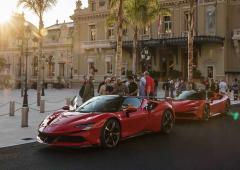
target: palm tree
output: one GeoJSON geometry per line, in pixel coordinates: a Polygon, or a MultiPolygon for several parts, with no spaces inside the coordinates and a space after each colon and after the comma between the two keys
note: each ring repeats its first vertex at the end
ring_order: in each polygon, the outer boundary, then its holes
{"type": "MultiPolygon", "coordinates": [[[[28,9],[32,11],[38,16],[39,20],[39,50],[38,63],[40,63],[40,60],[42,56],[42,42],[44,27],[43,17],[45,12],[52,7],[56,5],[57,1],[58,0],[18,0],[18,6],[20,6],[22,5],[23,7],[28,9]]],[[[37,83],[37,105],[40,106],[40,88],[41,90],[40,83],[40,64],[38,64],[38,68],[37,83]]]]}
{"type": "Polygon", "coordinates": [[[110,3],[110,15],[111,19],[110,20],[112,19],[117,21],[117,47],[115,61],[115,72],[116,76],[121,76],[122,68],[122,49],[123,39],[122,41],[123,33],[123,4],[124,4],[126,0],[111,0],[110,3]]]}
{"type": "Polygon", "coordinates": [[[138,37],[138,33],[140,28],[145,28],[145,27],[150,25],[159,15],[164,10],[165,12],[165,9],[161,8],[159,3],[158,0],[127,0],[124,7],[126,15],[126,19],[128,20],[129,25],[131,25],[132,26],[134,31],[133,44],[133,53],[132,72],[134,74],[136,74],[136,66],[137,57],[138,37]]]}
{"type": "Polygon", "coordinates": [[[189,1],[190,9],[188,21],[188,25],[189,29],[188,34],[188,82],[190,83],[190,87],[188,88],[192,89],[193,77],[193,49],[194,37],[193,32],[194,34],[194,1],[196,0],[191,0],[189,1]]]}

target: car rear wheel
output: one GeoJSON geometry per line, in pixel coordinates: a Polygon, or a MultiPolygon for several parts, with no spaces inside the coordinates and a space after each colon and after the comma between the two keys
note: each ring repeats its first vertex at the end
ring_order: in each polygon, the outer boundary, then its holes
{"type": "Polygon", "coordinates": [[[102,129],[101,135],[100,139],[101,137],[101,145],[106,148],[110,148],[114,147],[119,143],[120,139],[120,133],[121,135],[120,131],[121,131],[120,125],[118,121],[114,119],[109,119],[104,125],[102,129]]]}
{"type": "Polygon", "coordinates": [[[225,109],[224,113],[227,114],[229,113],[230,109],[230,100],[227,100],[225,105],[225,109]]]}
{"type": "Polygon", "coordinates": [[[174,117],[171,111],[169,110],[165,110],[167,111],[164,111],[162,118],[162,124],[161,122],[162,128],[162,132],[165,134],[169,134],[171,131],[173,127],[174,123],[174,117]]]}
{"type": "Polygon", "coordinates": [[[204,108],[202,119],[204,121],[208,121],[210,116],[210,109],[209,105],[205,105],[204,108]]]}

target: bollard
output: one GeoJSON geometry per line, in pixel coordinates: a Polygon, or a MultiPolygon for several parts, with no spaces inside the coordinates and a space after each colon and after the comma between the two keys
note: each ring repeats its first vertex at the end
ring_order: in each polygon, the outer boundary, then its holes
{"type": "Polygon", "coordinates": [[[71,103],[71,98],[66,98],[66,104],[68,107],[71,103]]]}
{"type": "Polygon", "coordinates": [[[9,111],[9,116],[14,116],[15,108],[15,102],[14,101],[10,101],[10,111],[9,109],[10,113],[9,111]]]}
{"type": "Polygon", "coordinates": [[[22,122],[21,126],[24,127],[28,127],[28,116],[29,108],[27,107],[22,107],[22,122]]]}
{"type": "Polygon", "coordinates": [[[45,111],[45,100],[40,100],[40,113],[44,113],[45,111]]]}

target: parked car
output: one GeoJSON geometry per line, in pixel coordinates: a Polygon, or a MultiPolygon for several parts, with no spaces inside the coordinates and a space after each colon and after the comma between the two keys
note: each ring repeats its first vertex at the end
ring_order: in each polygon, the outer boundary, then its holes
{"type": "Polygon", "coordinates": [[[210,91],[206,93],[205,91],[197,91],[192,90],[188,91],[183,91],[179,96],[172,100],[172,105],[175,111],[176,119],[185,119],[202,120],[207,121],[211,117],[228,112],[230,107],[230,101],[229,97],[225,94],[221,94],[213,92],[210,91]]]}
{"type": "Polygon", "coordinates": [[[144,99],[136,97],[132,97],[112,95],[107,95],[105,96],[98,96],[89,100],[78,107],[76,98],[71,102],[71,106],[64,106],[63,109],[55,112],[46,118],[39,126],[39,133],[37,137],[38,142],[50,145],[59,146],[93,146],[95,145],[110,148],[114,147],[118,144],[120,140],[145,132],[157,132],[161,131],[166,134],[170,133],[174,125],[175,115],[171,105],[168,101],[164,100],[155,101],[148,99],[144,99]]]}

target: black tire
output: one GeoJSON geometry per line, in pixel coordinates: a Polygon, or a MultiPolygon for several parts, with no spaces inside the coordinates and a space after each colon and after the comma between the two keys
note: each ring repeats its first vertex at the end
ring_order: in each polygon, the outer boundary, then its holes
{"type": "Polygon", "coordinates": [[[228,114],[230,110],[230,105],[231,107],[230,102],[230,100],[227,100],[225,105],[225,109],[224,114],[228,115],[226,114],[228,114]]]}
{"type": "Polygon", "coordinates": [[[206,104],[204,107],[202,118],[203,121],[208,121],[210,117],[210,109],[209,105],[206,104]]]}
{"type": "Polygon", "coordinates": [[[121,130],[120,125],[118,121],[114,119],[109,119],[104,125],[102,129],[100,138],[102,147],[107,148],[112,148],[114,147],[119,143],[121,135],[121,130]]]}
{"type": "Polygon", "coordinates": [[[173,127],[174,123],[174,117],[172,111],[168,110],[164,111],[164,112],[162,116],[161,129],[162,127],[161,132],[165,134],[169,134],[171,131],[173,127]]]}

